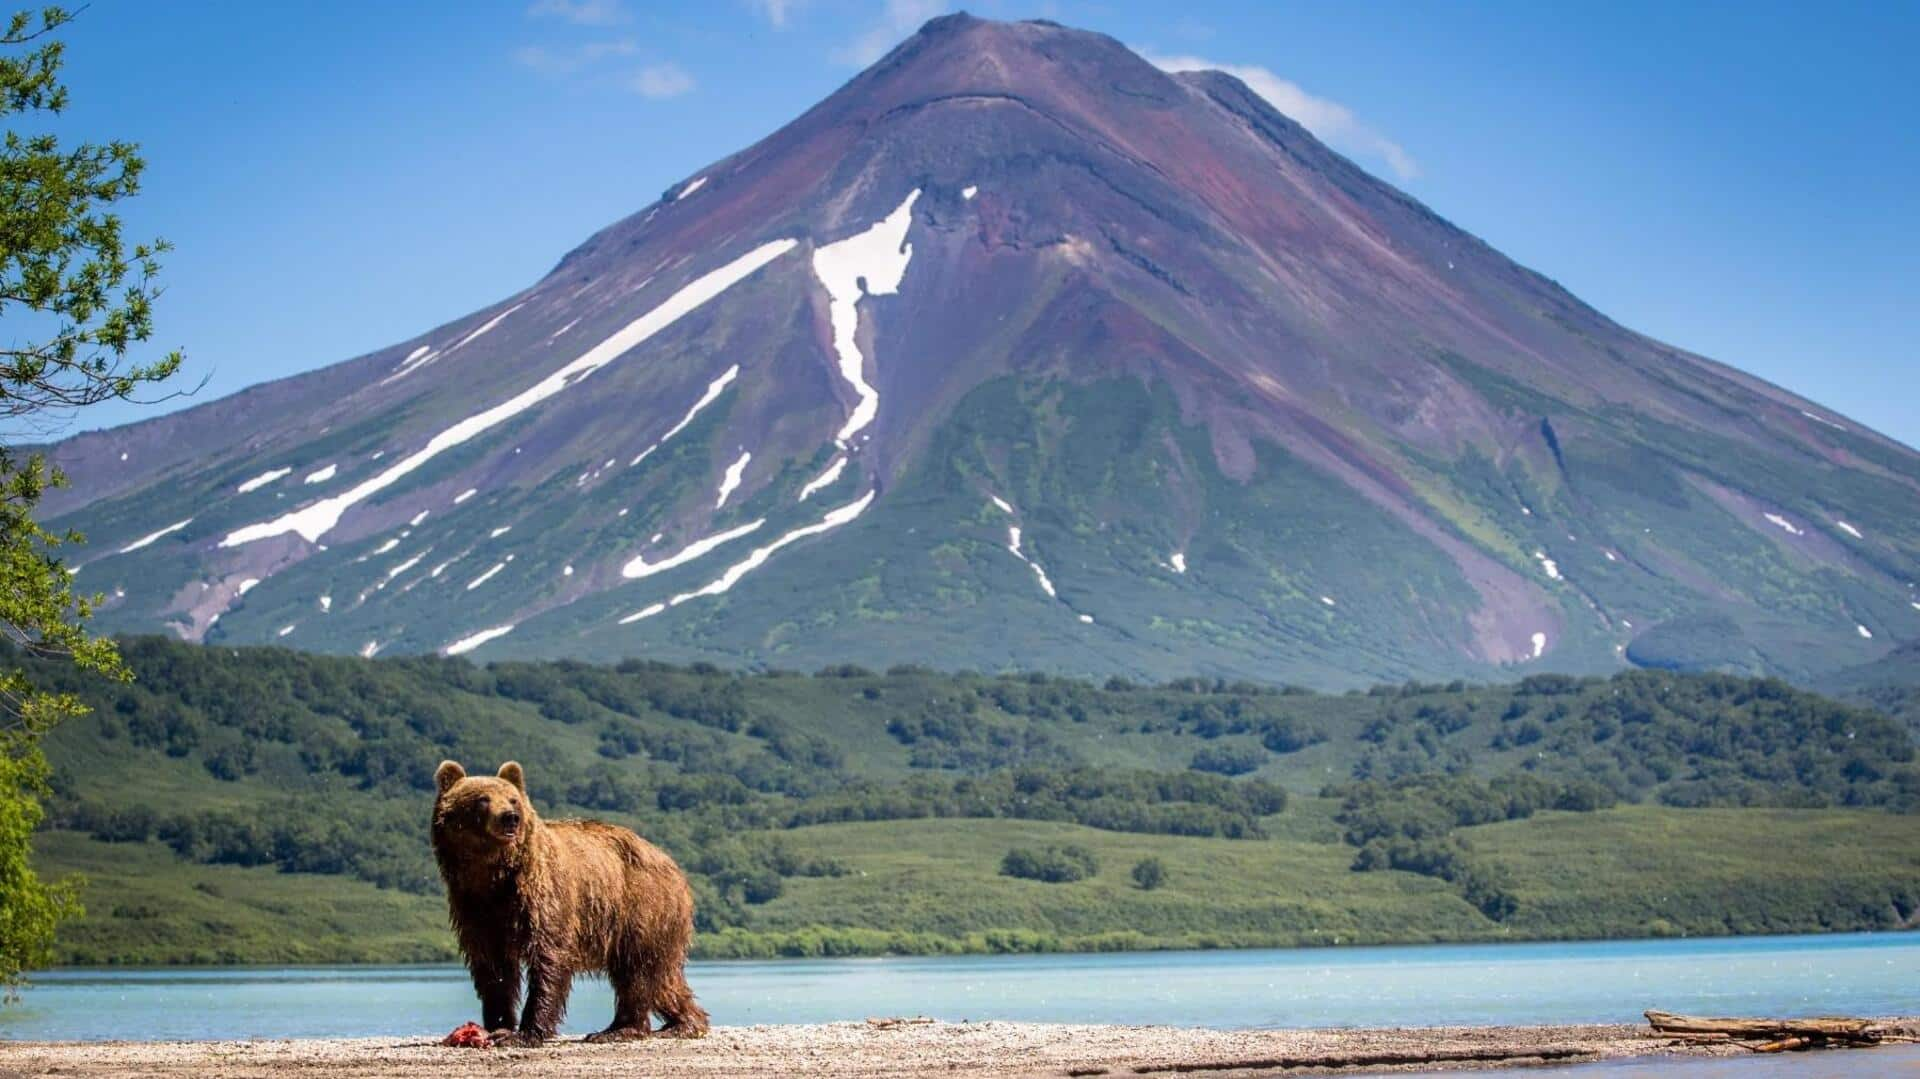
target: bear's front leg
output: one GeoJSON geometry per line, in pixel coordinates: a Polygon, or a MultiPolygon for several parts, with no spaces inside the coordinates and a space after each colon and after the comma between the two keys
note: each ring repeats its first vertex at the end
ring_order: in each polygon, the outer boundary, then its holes
{"type": "Polygon", "coordinates": [[[512,1028],[521,993],[520,968],[507,941],[471,939],[462,942],[470,974],[482,1007],[483,1027],[490,1032],[512,1028]]]}
{"type": "Polygon", "coordinates": [[[496,1044],[507,1046],[537,1046],[554,1036],[564,1015],[571,986],[572,972],[563,964],[552,961],[537,955],[529,964],[527,974],[527,996],[519,1028],[512,1036],[496,1040],[496,1044]]]}

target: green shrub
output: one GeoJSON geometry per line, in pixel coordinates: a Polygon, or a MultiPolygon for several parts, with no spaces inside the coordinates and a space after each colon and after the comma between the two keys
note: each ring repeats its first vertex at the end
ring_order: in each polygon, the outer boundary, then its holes
{"type": "Polygon", "coordinates": [[[1076,844],[1048,845],[1037,851],[1025,848],[1011,848],[1001,862],[1000,873],[1005,876],[1051,883],[1065,883],[1083,880],[1093,876],[1098,872],[1098,860],[1091,851],[1076,844]]]}
{"type": "Polygon", "coordinates": [[[1236,776],[1254,772],[1266,762],[1266,755],[1260,750],[1238,746],[1205,746],[1193,753],[1189,767],[1194,770],[1228,776],[1236,776]]]}
{"type": "Polygon", "coordinates": [[[1149,857],[1141,860],[1134,865],[1131,871],[1131,876],[1136,885],[1143,890],[1150,891],[1163,886],[1167,878],[1167,872],[1163,862],[1157,857],[1149,857]]]}

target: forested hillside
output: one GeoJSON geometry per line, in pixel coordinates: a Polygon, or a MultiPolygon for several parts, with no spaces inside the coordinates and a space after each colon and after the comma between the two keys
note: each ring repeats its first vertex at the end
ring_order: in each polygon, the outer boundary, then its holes
{"type": "Polygon", "coordinates": [[[49,867],[83,866],[96,878],[69,958],[88,961],[374,957],[324,907],[394,907],[380,931],[408,928],[383,954],[451,955],[432,914],[439,888],[424,838],[434,764],[448,756],[480,769],[520,759],[543,813],[599,815],[633,825],[671,850],[695,875],[707,954],[1261,943],[1896,926],[1914,919],[1920,842],[1910,816],[1920,805],[1913,739],[1902,723],[1769,680],[1640,672],[1600,680],[1541,675],[1509,686],[1404,685],[1342,695],[1198,679],[1159,685],[837,667],[809,674],[653,664],[493,663],[427,657],[378,661],[134,639],[123,644],[138,681],[110,686],[46,665],[34,677],[83,696],[96,712],[55,732],[49,867]],[[1598,835],[1614,846],[1647,845],[1633,872],[1581,882],[1598,835]],[[1750,876],[1789,894],[1748,910],[1725,889],[1750,876]],[[1873,859],[1834,849],[1832,829],[1877,838],[1873,859]],[[272,876],[314,873],[302,895],[278,895],[272,876]],[[1165,886],[1137,884],[1132,869],[1158,858],[1165,886]],[[1568,859],[1541,859],[1534,838],[1567,844],[1568,859]],[[1636,906],[1658,893],[1672,910],[1636,906]]]}

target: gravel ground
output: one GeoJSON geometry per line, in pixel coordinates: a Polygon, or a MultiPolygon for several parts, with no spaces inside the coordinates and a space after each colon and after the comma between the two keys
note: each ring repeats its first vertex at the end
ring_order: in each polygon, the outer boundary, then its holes
{"type": "Polygon", "coordinates": [[[432,1038],[176,1043],[0,1043],[0,1079],[22,1076],[158,1076],[230,1079],[234,1077],[487,1075],[596,1076],[644,1072],[696,1077],[784,1077],[796,1075],[841,1079],[964,1074],[983,1077],[1207,1074],[1220,1077],[1487,1067],[1579,1062],[1658,1054],[1721,1055],[1747,1052],[1724,1045],[1686,1044],[1630,1025],[1352,1030],[1252,1031],[984,1022],[907,1024],[885,1027],[867,1023],[717,1028],[706,1041],[654,1041],[601,1046],[566,1040],[537,1050],[444,1049],[432,1038]]]}

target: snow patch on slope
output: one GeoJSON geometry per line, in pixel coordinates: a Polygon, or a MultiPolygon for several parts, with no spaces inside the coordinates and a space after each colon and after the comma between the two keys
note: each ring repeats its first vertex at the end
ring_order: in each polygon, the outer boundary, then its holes
{"type": "Polygon", "coordinates": [[[1766,519],[1787,531],[1790,536],[1805,536],[1805,532],[1801,532],[1801,528],[1786,518],[1775,513],[1767,513],[1766,519]]]}
{"type": "Polygon", "coordinates": [[[449,656],[461,655],[509,633],[516,627],[513,623],[482,630],[451,643],[445,647],[444,653],[449,656]]]}
{"type": "Polygon", "coordinates": [[[812,495],[838,481],[849,459],[843,455],[834,460],[823,473],[802,487],[797,501],[805,501],[812,495]]]}
{"type": "Polygon", "coordinates": [[[292,467],[284,467],[264,472],[239,484],[236,488],[236,493],[245,494],[271,483],[291,473],[292,467]]]}
{"type": "Polygon", "coordinates": [[[864,359],[857,342],[858,300],[866,295],[889,295],[897,292],[913,253],[906,241],[912,208],[921,191],[916,187],[892,213],[860,234],[817,248],[812,259],[815,272],[830,298],[829,310],[834,347],[841,374],[859,399],[835,439],[843,448],[852,437],[873,422],[878,410],[878,393],[864,378],[864,359]]]}
{"type": "Polygon", "coordinates": [[[1548,635],[1543,632],[1536,632],[1531,635],[1532,653],[1532,659],[1542,658],[1548,642],[1548,635]]]}
{"type": "Polygon", "coordinates": [[[304,479],[303,483],[309,485],[324,483],[334,478],[338,471],[338,464],[329,464],[308,474],[304,479]]]}
{"type": "Polygon", "coordinates": [[[619,619],[619,624],[626,625],[652,617],[665,611],[669,605],[663,602],[656,602],[619,619]]]}
{"type": "Polygon", "coordinates": [[[1844,520],[1836,520],[1836,526],[1856,539],[1864,539],[1863,534],[1854,526],[1844,520]]]}
{"type": "Polygon", "coordinates": [[[723,476],[715,506],[716,510],[724,506],[732,494],[740,485],[746,468],[752,457],[751,452],[743,450],[738,458],[728,466],[723,476]]]}
{"type": "Polygon", "coordinates": [[[830,511],[817,523],[793,529],[767,545],[756,549],[746,558],[730,567],[717,578],[701,588],[675,596],[664,604],[657,603],[620,619],[620,624],[629,624],[659,613],[667,608],[701,597],[719,595],[728,591],[748,573],[764,564],[778,550],[794,542],[832,530],[853,520],[866,510],[878,492],[871,490],[858,500],[830,511]]]}
{"type": "Polygon", "coordinates": [[[525,305],[525,300],[510,307],[463,337],[446,352],[451,352],[463,347],[496,328],[508,317],[525,305]]]}
{"type": "Polygon", "coordinates": [[[797,245],[793,239],[768,242],[689,283],[663,302],[575,359],[512,398],[460,421],[435,435],[427,445],[346,492],[275,519],[240,528],[223,539],[220,546],[229,547],[294,531],[313,544],[335,527],[346,510],[403,479],[441,454],[532,408],[617,359],[797,245]]]}
{"type": "Polygon", "coordinates": [[[636,556],[622,566],[621,575],[628,579],[639,579],[669,570],[693,561],[728,542],[754,532],[764,524],[764,518],[691,543],[675,554],[658,562],[650,563],[642,556],[636,556]]]}
{"type": "Polygon", "coordinates": [[[408,354],[387,377],[381,380],[381,385],[386,385],[403,377],[419,367],[431,362],[440,354],[426,345],[421,345],[408,354]]]}
{"type": "Polygon", "coordinates": [[[498,562],[469,583],[466,587],[468,591],[479,587],[503,570],[511,559],[509,558],[498,562]]]}
{"type": "Polygon", "coordinates": [[[704,393],[691,407],[682,419],[645,450],[632,459],[629,467],[636,466],[690,424],[700,412],[718,398],[739,374],[740,366],[736,364],[711,382],[704,393]]]}
{"type": "Polygon", "coordinates": [[[386,579],[390,580],[408,571],[421,562],[427,552],[422,552],[390,568],[386,574],[386,579]]]}
{"type": "Polygon", "coordinates": [[[1771,513],[1764,514],[1765,519],[1794,536],[1801,536],[1805,533],[1790,520],[1782,515],[1771,513]]]}
{"type": "Polygon", "coordinates": [[[394,372],[382,381],[382,385],[388,384],[457,350],[495,329],[508,317],[525,305],[525,300],[506,309],[467,334],[443,352],[428,350],[426,346],[419,347],[405,359],[394,372]]]}
{"type": "Polygon", "coordinates": [[[167,535],[174,533],[184,528],[194,520],[190,517],[165,527],[138,539],[119,549],[118,553],[123,554],[129,553],[146,547],[167,535]]]}
{"type": "Polygon", "coordinates": [[[1057,591],[1041,565],[1022,552],[1021,545],[1021,529],[1017,526],[1009,526],[1009,538],[1007,549],[1016,557],[1033,569],[1038,579],[1039,586],[1051,598],[1057,598],[1057,591]]]}

